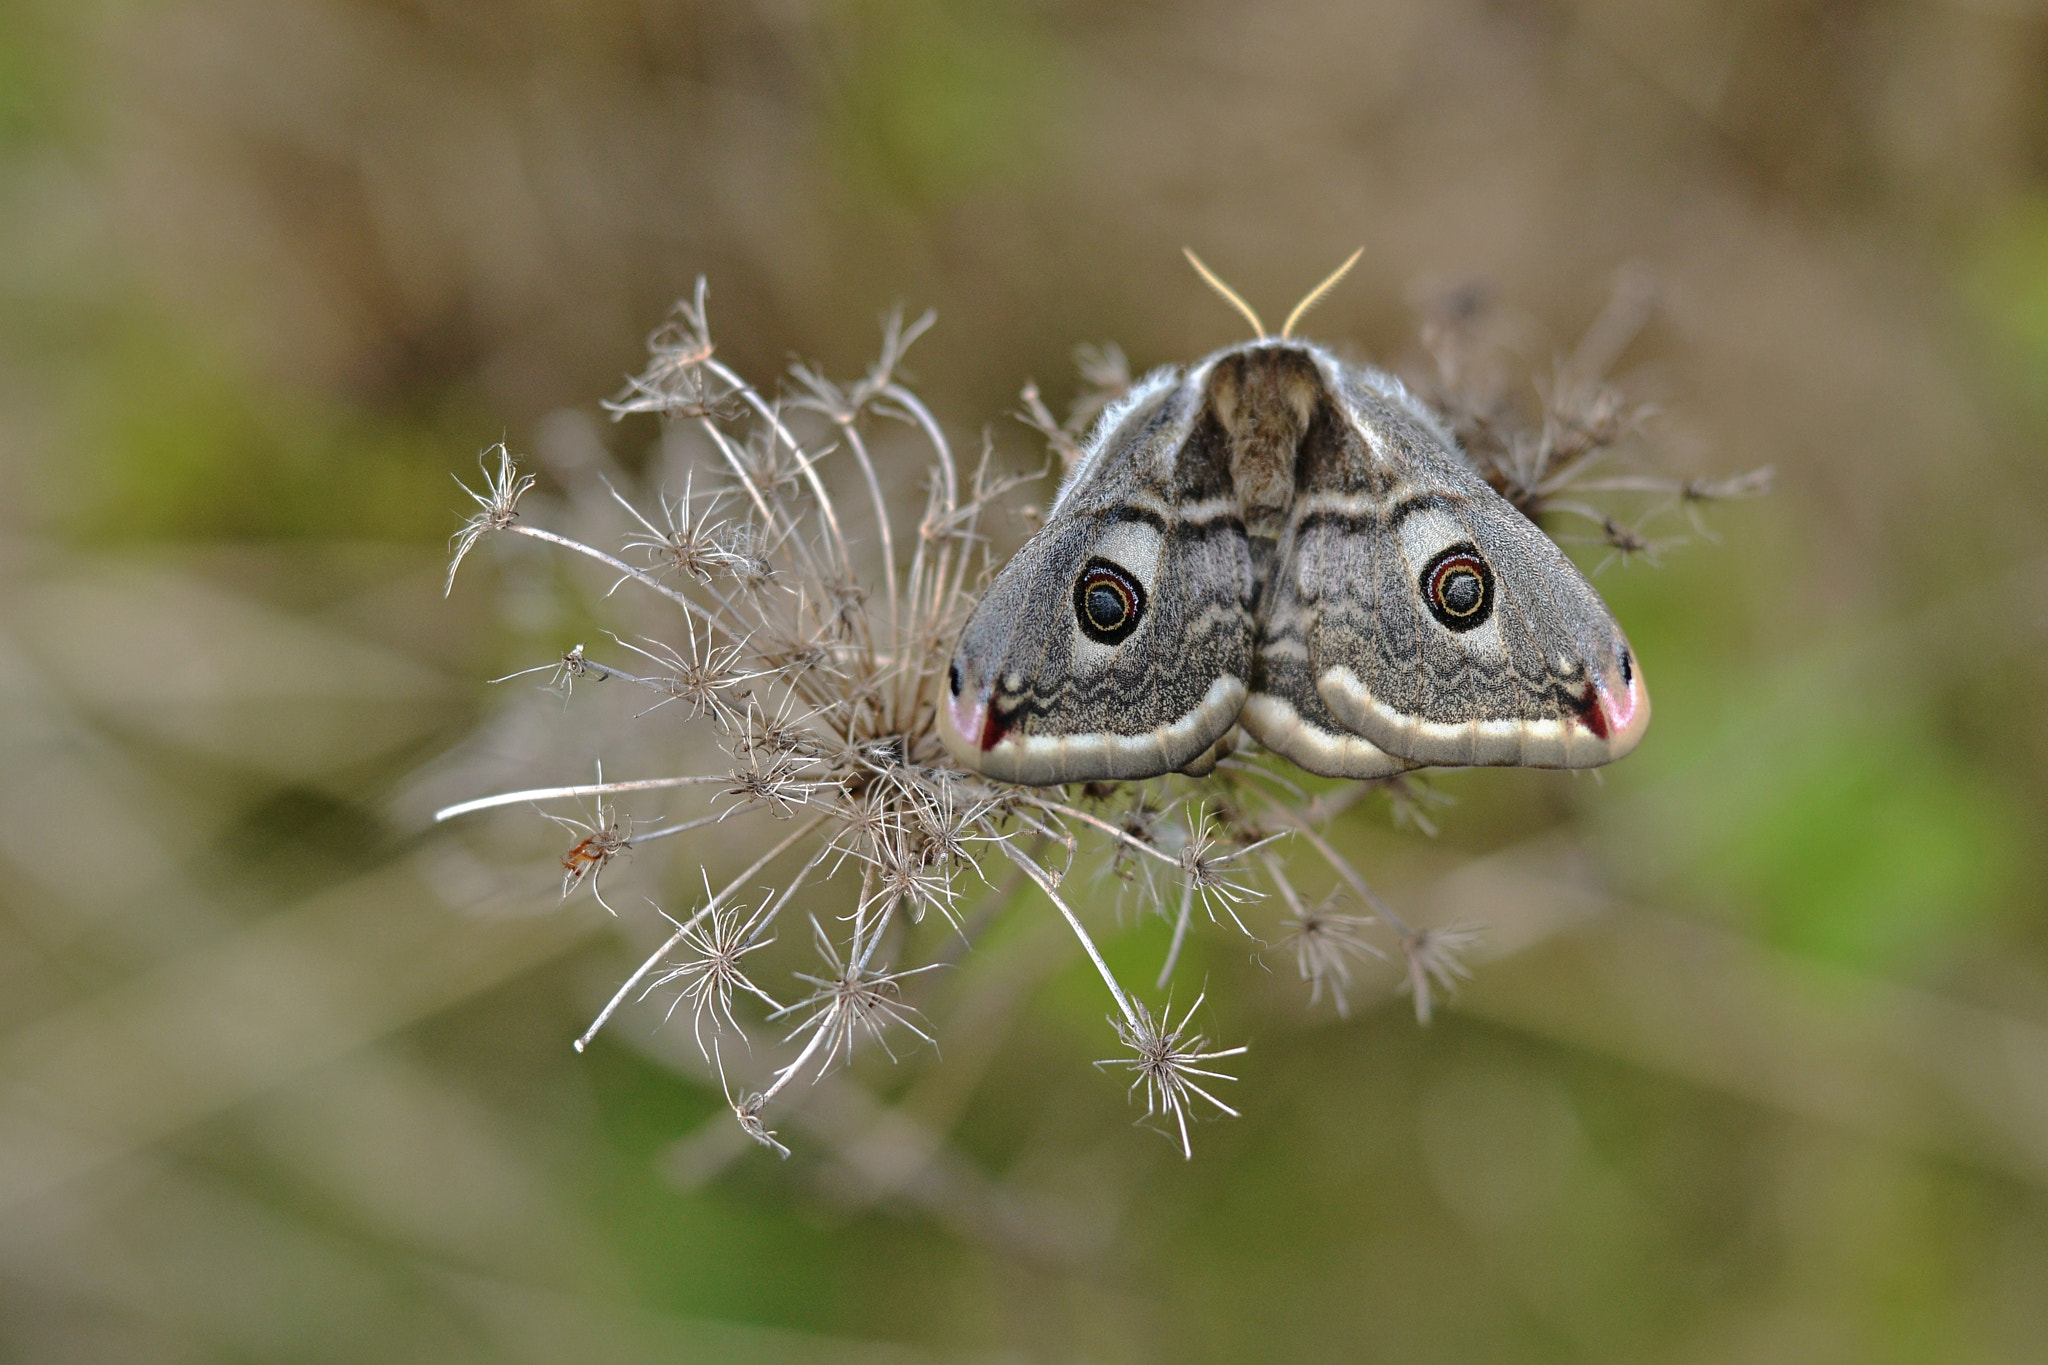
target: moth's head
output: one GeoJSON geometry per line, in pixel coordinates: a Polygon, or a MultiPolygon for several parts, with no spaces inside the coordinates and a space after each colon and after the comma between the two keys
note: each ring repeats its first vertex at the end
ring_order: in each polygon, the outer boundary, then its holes
{"type": "Polygon", "coordinates": [[[1580,646],[1576,660],[1584,667],[1579,679],[1565,684],[1577,697],[1580,710],[1574,719],[1572,736],[1566,747],[1566,761],[1556,766],[1595,767],[1627,756],[1642,739],[1650,721],[1651,707],[1640,662],[1620,630],[1609,621],[1604,629],[1595,628],[1580,646]]]}

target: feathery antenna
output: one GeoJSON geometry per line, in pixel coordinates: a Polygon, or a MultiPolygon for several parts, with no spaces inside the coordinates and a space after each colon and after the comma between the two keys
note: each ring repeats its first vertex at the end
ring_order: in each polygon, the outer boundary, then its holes
{"type": "Polygon", "coordinates": [[[1247,303],[1200,260],[1190,248],[1183,247],[1184,255],[1203,280],[1250,322],[1258,339],[1263,340],[1268,334],[1257,314],[1247,303]]]}
{"type": "Polygon", "coordinates": [[[1279,335],[1283,339],[1289,338],[1296,324],[1340,282],[1362,256],[1363,246],[1357,250],[1331,274],[1304,297],[1289,314],[1279,335]]]}

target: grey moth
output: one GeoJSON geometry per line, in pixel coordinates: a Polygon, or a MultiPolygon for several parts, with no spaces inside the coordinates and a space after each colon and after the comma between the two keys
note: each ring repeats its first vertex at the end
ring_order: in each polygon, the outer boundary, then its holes
{"type": "Polygon", "coordinates": [[[1603,600],[1555,544],[1484,481],[1440,420],[1395,378],[1282,333],[1151,374],[1099,419],[1037,533],[994,578],[965,626],[951,664],[937,728],[956,761],[993,778],[1035,785],[1206,772],[1245,735],[1315,774],[1370,779],[1425,765],[1599,766],[1629,753],[1651,715],[1640,667],[1603,600]]]}

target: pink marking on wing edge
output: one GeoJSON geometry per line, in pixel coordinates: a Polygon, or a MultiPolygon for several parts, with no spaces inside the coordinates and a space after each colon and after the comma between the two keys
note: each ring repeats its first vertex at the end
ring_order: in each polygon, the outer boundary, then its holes
{"type": "Polygon", "coordinates": [[[949,699],[944,710],[948,725],[960,742],[983,752],[990,750],[1000,741],[1009,728],[997,715],[985,696],[971,698],[965,695],[949,699]]]}
{"type": "Polygon", "coordinates": [[[1650,707],[1639,659],[1632,659],[1632,677],[1623,692],[1618,674],[1595,682],[1595,704],[1580,718],[1589,730],[1607,742],[1612,757],[1618,758],[1633,749],[1646,729],[1650,716],[1650,707]]]}
{"type": "Polygon", "coordinates": [[[942,715],[948,738],[970,746],[978,739],[983,721],[983,706],[977,699],[964,695],[950,697],[944,704],[942,715]]]}

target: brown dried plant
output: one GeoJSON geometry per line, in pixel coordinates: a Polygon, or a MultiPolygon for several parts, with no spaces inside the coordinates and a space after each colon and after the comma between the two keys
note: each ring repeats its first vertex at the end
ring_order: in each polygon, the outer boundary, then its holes
{"type": "MultiPolygon", "coordinates": [[[[1471,930],[1414,926],[1385,904],[1323,832],[1328,822],[1375,788],[1426,833],[1431,793],[1416,777],[1306,790],[1285,765],[1241,751],[1209,777],[1043,790],[1004,785],[957,768],[933,728],[954,640],[993,563],[982,525],[1013,489],[1037,476],[998,476],[987,441],[970,469],[898,371],[905,352],[934,321],[887,319],[879,359],[850,385],[795,365],[787,393],[772,399],[717,358],[703,282],[650,341],[651,361],[606,408],[693,432],[701,455],[676,496],[604,490],[621,518],[617,553],[521,521],[519,502],[536,484],[501,445],[488,452],[475,512],[456,535],[449,577],[486,534],[524,535],[604,566],[615,583],[673,611],[666,637],[614,635],[602,661],[581,644],[536,667],[566,693],[577,679],[617,680],[648,690],[647,723],[708,727],[726,756],[721,770],[498,793],[442,809],[441,820],[496,806],[597,800],[595,820],[547,814],[582,837],[563,859],[565,896],[633,847],[738,821],[787,825],[747,867],[705,896],[619,986],[575,1045],[581,1050],[626,1001],[672,990],[669,1013],[686,1004],[698,1050],[724,1079],[734,1035],[770,1069],[730,1104],[745,1134],[786,1155],[763,1113],[798,1082],[815,1083],[866,1040],[894,1058],[891,1037],[932,1043],[937,1035],[905,988],[950,956],[903,964],[911,924],[935,911],[970,944],[1029,882],[1064,921],[1107,989],[1122,1067],[1186,1155],[1195,1104],[1232,1116],[1213,1086],[1233,1078],[1211,1066],[1246,1049],[1211,1047],[1186,1012],[1148,1005],[1112,971],[1088,925],[1101,895],[1071,893],[1067,873],[1087,859],[1174,927],[1154,988],[1168,991],[1196,914],[1257,941],[1247,918],[1278,904],[1272,929],[1289,944],[1313,1005],[1327,995],[1346,1014],[1354,971],[1391,959],[1421,1021],[1461,976],[1471,930]],[[808,913],[819,964],[791,1005],[750,979],[748,959],[792,912],[808,913]],[[926,452],[922,507],[895,500],[870,440],[876,419],[899,424],[926,452]],[[1275,841],[1325,866],[1357,913],[1309,907],[1275,841]],[[664,820],[619,815],[615,802],[681,788],[702,813],[664,820]],[[810,907],[831,881],[859,885],[848,914],[818,916],[810,907]],[[853,463],[850,504],[828,489],[826,460],[853,463]],[[966,909],[966,887],[989,888],[980,909],[966,909]]],[[[1472,328],[1435,325],[1424,337],[1439,366],[1435,392],[1482,470],[1527,511],[1577,511],[1565,491],[1651,492],[1690,513],[1704,497],[1746,489],[1586,478],[1641,418],[1602,377],[1639,305],[1626,288],[1526,422],[1493,382],[1472,328]]],[[[1088,389],[1060,422],[1030,386],[1020,414],[1064,461],[1080,448],[1083,430],[1130,379],[1121,351],[1108,346],[1079,354],[1088,389]]]]}
{"type": "Polygon", "coordinates": [[[1638,554],[1654,565],[1660,553],[1683,542],[1683,536],[1649,537],[1645,527],[1681,511],[1694,533],[1711,539],[1700,513],[1707,503],[1761,496],[1771,487],[1772,471],[1768,466],[1723,479],[1679,478],[1647,468],[1645,432],[1658,413],[1654,405],[1634,400],[1612,369],[1655,311],[1657,287],[1648,269],[1633,265],[1619,272],[1607,305],[1570,352],[1555,359],[1547,383],[1523,384],[1522,340],[1529,328],[1491,303],[1484,289],[1472,285],[1441,292],[1426,303],[1421,342],[1430,364],[1413,378],[1415,388],[1444,415],[1466,454],[1493,486],[1534,521],[1565,515],[1598,529],[1592,535],[1557,535],[1559,541],[1602,545],[1610,551],[1593,572],[1638,554]],[[1629,522],[1584,500],[1588,495],[1625,497],[1635,503],[1629,522]]]}

